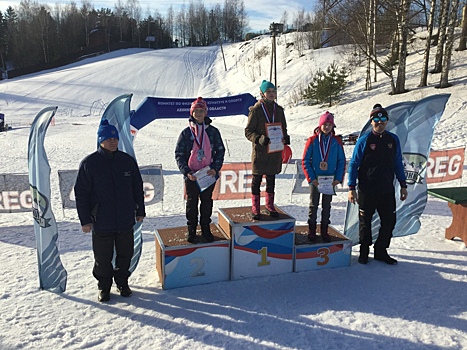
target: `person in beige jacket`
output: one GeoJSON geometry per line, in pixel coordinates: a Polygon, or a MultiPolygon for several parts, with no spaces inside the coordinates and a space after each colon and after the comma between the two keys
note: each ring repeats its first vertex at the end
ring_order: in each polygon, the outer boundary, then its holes
{"type": "Polygon", "coordinates": [[[252,195],[252,218],[255,220],[260,220],[260,187],[264,174],[266,178],[266,209],[268,214],[272,217],[278,217],[278,213],[274,206],[275,184],[275,176],[281,172],[282,168],[282,151],[275,151],[270,149],[270,139],[267,135],[267,127],[271,124],[278,123],[282,129],[283,138],[281,143],[290,144],[290,138],[287,132],[287,127],[286,120],[283,108],[276,103],[277,91],[275,85],[268,81],[263,80],[260,86],[261,99],[254,106],[250,107],[247,124],[245,128],[245,135],[248,140],[252,142],[252,183],[251,187],[252,195]]]}

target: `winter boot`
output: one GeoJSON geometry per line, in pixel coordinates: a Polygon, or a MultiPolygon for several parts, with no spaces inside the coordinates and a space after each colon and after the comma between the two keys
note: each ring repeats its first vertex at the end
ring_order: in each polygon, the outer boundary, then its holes
{"type": "Polygon", "coordinates": [[[186,240],[190,243],[195,243],[196,237],[196,233],[197,227],[195,226],[188,226],[188,231],[186,236],[186,240]]]}
{"type": "Polygon", "coordinates": [[[127,285],[117,286],[117,289],[122,297],[128,297],[132,295],[132,291],[128,285],[129,284],[125,284],[127,285]]]}
{"type": "Polygon", "coordinates": [[[374,255],[374,259],[380,261],[384,262],[387,264],[391,265],[395,265],[397,264],[397,260],[389,256],[385,248],[382,250],[375,250],[374,255]]]}
{"type": "Polygon", "coordinates": [[[280,215],[279,214],[275,208],[274,203],[274,193],[266,193],[266,210],[269,215],[274,218],[276,218],[280,215]]]}
{"type": "Polygon", "coordinates": [[[320,227],[320,234],[323,242],[327,243],[331,242],[331,238],[329,234],[328,233],[328,225],[326,224],[321,224],[320,227]]]}
{"type": "Polygon", "coordinates": [[[368,245],[361,244],[360,247],[360,254],[358,260],[359,263],[362,264],[366,264],[368,263],[369,247],[368,245]]]}
{"type": "Polygon", "coordinates": [[[206,225],[201,225],[202,236],[203,236],[206,241],[206,242],[210,243],[214,241],[214,237],[211,232],[209,223],[206,225]]]}
{"type": "Polygon", "coordinates": [[[316,223],[312,224],[309,224],[308,230],[308,234],[307,236],[309,241],[311,242],[315,242],[316,240],[316,223]]]}
{"type": "Polygon", "coordinates": [[[252,195],[252,219],[255,220],[260,220],[260,195],[252,195]]]}
{"type": "Polygon", "coordinates": [[[99,289],[98,297],[98,301],[101,302],[108,302],[110,299],[110,292],[109,290],[105,290],[99,289]]]}

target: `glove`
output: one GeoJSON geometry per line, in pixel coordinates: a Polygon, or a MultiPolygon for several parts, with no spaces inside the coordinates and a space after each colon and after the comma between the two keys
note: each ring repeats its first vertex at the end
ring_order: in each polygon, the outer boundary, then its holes
{"type": "Polygon", "coordinates": [[[267,136],[263,135],[259,138],[259,144],[264,145],[262,146],[267,146],[269,144],[270,140],[267,136]]]}

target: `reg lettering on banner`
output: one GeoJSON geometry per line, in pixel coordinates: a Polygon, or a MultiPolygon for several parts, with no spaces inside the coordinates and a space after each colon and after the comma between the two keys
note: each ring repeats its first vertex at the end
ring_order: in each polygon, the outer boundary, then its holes
{"type": "Polygon", "coordinates": [[[27,211],[31,211],[32,207],[32,199],[30,190],[18,191],[4,191],[0,192],[0,212],[12,212],[27,211]]]}
{"type": "Polygon", "coordinates": [[[436,151],[431,151],[428,161],[427,168],[427,184],[436,183],[449,181],[462,178],[464,160],[465,148],[460,148],[436,151]]]}
{"type": "MultiPolygon", "coordinates": [[[[212,198],[215,200],[221,200],[244,199],[250,198],[251,194],[252,170],[251,162],[246,163],[240,162],[238,163],[224,163],[219,175],[219,178],[214,189],[212,198]]],[[[262,186],[263,191],[265,184],[263,181],[262,186]]]]}

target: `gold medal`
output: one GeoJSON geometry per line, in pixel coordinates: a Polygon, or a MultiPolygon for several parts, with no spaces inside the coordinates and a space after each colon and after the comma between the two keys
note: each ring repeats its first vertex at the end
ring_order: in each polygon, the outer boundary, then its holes
{"type": "Polygon", "coordinates": [[[328,169],[328,165],[327,162],[322,161],[321,163],[320,161],[320,169],[324,171],[326,171],[328,169]]]}

